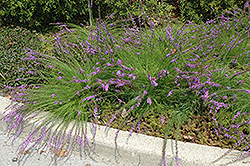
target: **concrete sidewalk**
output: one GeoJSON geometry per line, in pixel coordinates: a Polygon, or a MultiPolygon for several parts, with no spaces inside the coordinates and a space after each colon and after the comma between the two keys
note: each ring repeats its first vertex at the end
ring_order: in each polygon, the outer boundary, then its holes
{"type": "MultiPolygon", "coordinates": [[[[92,153],[83,151],[83,153],[76,149],[73,150],[70,156],[57,163],[59,165],[92,166],[121,166],[157,166],[161,163],[163,140],[164,139],[135,133],[129,136],[129,132],[120,130],[117,141],[119,151],[122,156],[121,158],[115,149],[115,145],[114,141],[116,129],[109,128],[105,132],[105,126],[98,126],[95,138],[91,143],[93,148],[99,157],[92,153]]],[[[178,148],[179,164],[182,166],[204,166],[213,165],[215,166],[227,163],[236,158],[241,153],[238,151],[233,151],[214,164],[210,164],[229,150],[216,147],[205,146],[192,143],[186,143],[178,141],[178,148]]],[[[7,165],[14,166],[18,164],[11,160],[17,155],[19,146],[27,135],[30,129],[25,130],[19,138],[14,142],[14,146],[11,145],[11,140],[8,141],[8,137],[2,134],[7,127],[6,122],[0,121],[0,154],[1,156],[0,161],[1,165],[7,165]]],[[[38,165],[42,166],[55,165],[51,160],[51,153],[48,152],[40,154],[38,149],[33,149],[33,153],[23,155],[21,162],[21,165],[29,166],[38,165]]],[[[175,140],[167,140],[166,151],[167,165],[172,166],[176,165],[174,157],[175,157],[175,140]]],[[[6,107],[12,102],[4,97],[0,96],[0,118],[2,118],[6,107]]],[[[230,164],[232,166],[246,166],[250,165],[249,158],[230,164]]],[[[88,131],[94,131],[92,125],[88,123],[88,131]]],[[[91,138],[94,133],[88,132],[88,137],[91,138]]]]}

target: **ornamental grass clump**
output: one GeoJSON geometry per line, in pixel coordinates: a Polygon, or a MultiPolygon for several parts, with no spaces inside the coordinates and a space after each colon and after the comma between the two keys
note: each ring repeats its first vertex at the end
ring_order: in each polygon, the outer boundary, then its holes
{"type": "Polygon", "coordinates": [[[130,132],[140,132],[143,117],[151,113],[159,115],[165,132],[162,159],[162,164],[166,165],[165,153],[166,141],[172,130],[176,130],[174,136],[176,143],[176,162],[178,166],[178,151],[177,140],[181,126],[194,115],[208,116],[214,120],[217,135],[224,135],[227,141],[231,140],[235,145],[231,148],[242,150],[249,154],[249,140],[247,136],[250,132],[249,123],[249,95],[250,91],[249,82],[249,54],[250,50],[249,39],[249,2],[247,2],[242,10],[238,9],[224,12],[221,16],[213,20],[208,20],[204,25],[198,25],[189,21],[177,29],[172,26],[170,19],[165,28],[156,28],[153,23],[143,31],[136,28],[128,28],[124,27],[114,30],[111,25],[98,21],[95,28],[88,30],[80,27],[61,25],[64,29],[58,34],[54,36],[52,51],[47,53],[29,50],[30,58],[43,67],[35,71],[46,83],[26,85],[17,88],[9,87],[14,92],[20,92],[13,96],[13,100],[21,102],[21,105],[13,105],[9,107],[10,111],[3,119],[11,123],[7,132],[15,131],[17,136],[31,121],[34,125],[40,122],[27,138],[20,149],[20,155],[33,142],[33,146],[39,145],[47,136],[50,140],[47,146],[56,152],[66,146],[67,141],[71,140],[67,149],[67,155],[75,143],[80,144],[83,148],[85,143],[91,148],[87,134],[86,123],[91,122],[94,127],[100,122],[104,107],[109,103],[115,110],[110,110],[112,117],[105,122],[107,127],[114,123],[119,123],[115,143],[118,151],[117,136],[126,124],[129,118],[136,117],[135,123],[131,127],[130,132]],[[49,130],[56,127],[52,135],[49,135],[49,130]],[[71,130],[67,135],[66,130],[71,130]]]}
{"type": "MultiPolygon", "coordinates": [[[[28,49],[29,58],[23,58],[22,60],[32,60],[43,67],[33,71],[47,83],[26,85],[15,87],[7,86],[14,94],[12,99],[21,103],[21,105],[12,105],[6,111],[13,109],[3,118],[7,122],[11,122],[7,130],[9,132],[16,131],[15,137],[19,135],[32,119],[34,124],[40,123],[29,135],[20,148],[20,156],[28,148],[30,143],[34,143],[33,147],[39,144],[45,139],[51,129],[56,126],[55,131],[46,147],[54,149],[55,153],[64,146],[71,136],[75,139],[70,144],[77,143],[84,147],[84,140],[89,144],[85,127],[87,121],[91,121],[93,125],[98,122],[98,117],[100,113],[98,113],[99,108],[105,100],[123,101],[119,97],[119,93],[131,85],[131,81],[137,77],[131,73],[134,68],[127,68],[120,59],[115,60],[107,56],[108,60],[103,57],[102,50],[93,51],[93,48],[96,48],[94,44],[89,47],[87,40],[79,43],[75,42],[69,42],[64,30],[59,35],[55,35],[54,46],[53,50],[47,54],[40,53],[34,50],[28,49]],[[69,127],[70,122],[74,124],[70,130],[70,134],[66,136],[65,132],[69,127]]],[[[65,30],[69,33],[75,32],[70,30],[66,26],[65,30]]],[[[71,145],[67,151],[66,155],[71,151],[71,145]]]]}

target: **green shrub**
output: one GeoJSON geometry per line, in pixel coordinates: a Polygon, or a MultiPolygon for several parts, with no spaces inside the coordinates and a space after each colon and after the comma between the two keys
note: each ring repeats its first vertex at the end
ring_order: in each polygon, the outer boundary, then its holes
{"type": "MultiPolygon", "coordinates": [[[[47,1],[41,0],[4,0],[0,2],[0,24],[7,25],[16,25],[24,27],[44,31],[51,27],[48,24],[53,23],[61,22],[70,23],[74,23],[76,24],[84,22],[85,19],[89,21],[89,15],[88,0],[51,0],[47,1]]],[[[131,2],[127,0],[120,0],[118,1],[114,0],[108,1],[110,0],[97,0],[91,2],[92,19],[100,18],[104,19],[106,16],[116,13],[119,19],[129,18],[130,16],[137,17],[142,15],[142,11],[144,14],[143,15],[149,18],[163,18],[167,15],[171,14],[173,7],[165,2],[159,2],[156,0],[149,0],[137,1],[131,2]]]]}
{"type": "Polygon", "coordinates": [[[47,26],[51,23],[60,22],[76,22],[78,20],[83,18],[88,8],[87,4],[87,0],[81,1],[83,0],[51,0],[47,1],[41,0],[2,0],[0,3],[0,18],[1,22],[5,25],[19,25],[27,28],[31,28],[35,29],[39,28],[42,29],[47,26]]]}
{"type": "Polygon", "coordinates": [[[193,21],[197,23],[199,23],[207,21],[208,19],[212,19],[221,14],[224,10],[229,10],[230,12],[233,8],[237,8],[237,7],[242,9],[247,0],[200,0],[181,0],[180,3],[180,13],[182,21],[184,20],[188,20],[193,21]]]}
{"type": "Polygon", "coordinates": [[[138,24],[141,20],[140,19],[142,19],[142,21],[149,21],[149,19],[153,19],[164,18],[167,16],[172,14],[172,9],[173,11],[174,7],[165,2],[160,2],[156,0],[144,0],[140,1],[136,0],[131,1],[127,0],[105,0],[105,3],[110,6],[114,6],[113,12],[117,14],[120,18],[129,18],[131,17],[138,18],[136,21],[138,22],[135,24],[139,25],[138,24]]]}
{"type": "MultiPolygon", "coordinates": [[[[26,29],[19,27],[13,28],[4,27],[0,28],[0,57],[1,61],[0,66],[0,86],[2,89],[4,85],[11,86],[20,86],[24,80],[19,79],[23,77],[30,75],[31,71],[28,73],[25,72],[20,70],[21,67],[21,69],[30,68],[32,71],[32,68],[37,68],[38,66],[34,64],[33,60],[29,60],[25,61],[21,60],[24,58],[28,58],[29,56],[30,55],[26,54],[28,50],[25,48],[40,50],[43,43],[44,42],[40,41],[37,35],[33,33],[26,29]]],[[[24,82],[27,83],[28,79],[24,82]]]]}

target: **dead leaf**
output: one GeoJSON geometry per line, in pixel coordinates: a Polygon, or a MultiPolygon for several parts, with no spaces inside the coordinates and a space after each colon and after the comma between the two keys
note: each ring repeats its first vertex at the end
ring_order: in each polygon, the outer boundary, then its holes
{"type": "Polygon", "coordinates": [[[124,118],[126,116],[127,112],[128,111],[124,108],[123,108],[121,116],[124,118]]]}
{"type": "Polygon", "coordinates": [[[177,50],[175,48],[172,52],[173,55],[177,50]]]}
{"type": "Polygon", "coordinates": [[[30,154],[30,151],[26,150],[28,151],[22,151],[21,154],[30,154]]]}
{"type": "Polygon", "coordinates": [[[41,150],[40,153],[41,154],[45,152],[46,151],[41,150]]]}
{"type": "Polygon", "coordinates": [[[192,136],[188,136],[184,135],[183,138],[185,139],[189,139],[190,140],[194,138],[192,136]]]}
{"type": "MultiPolygon", "coordinates": [[[[56,155],[57,157],[65,157],[68,156],[68,154],[66,155],[67,152],[67,150],[64,149],[59,149],[59,150],[57,150],[56,155]],[[66,155],[66,156],[65,156],[66,155]]],[[[52,153],[55,153],[55,151],[53,150],[52,153]]]]}

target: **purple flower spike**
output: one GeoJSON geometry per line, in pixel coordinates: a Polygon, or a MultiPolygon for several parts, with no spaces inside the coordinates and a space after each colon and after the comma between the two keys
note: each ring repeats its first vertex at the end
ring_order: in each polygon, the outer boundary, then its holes
{"type": "Polygon", "coordinates": [[[250,93],[250,90],[246,90],[247,93],[250,93]]]}
{"type": "Polygon", "coordinates": [[[116,74],[119,76],[120,76],[121,72],[119,69],[116,74]]]}
{"type": "Polygon", "coordinates": [[[118,58],[117,65],[123,64],[121,63],[123,62],[119,59],[118,58]]]}
{"type": "Polygon", "coordinates": [[[61,80],[62,78],[60,75],[57,79],[57,80],[61,80]]]}
{"type": "Polygon", "coordinates": [[[55,94],[52,94],[50,98],[56,97],[55,96],[55,94]]]}
{"type": "Polygon", "coordinates": [[[112,14],[108,16],[111,18],[114,16],[114,13],[113,12],[112,14]]]}
{"type": "Polygon", "coordinates": [[[109,84],[106,84],[105,86],[105,90],[107,93],[109,86],[109,84]]]}
{"type": "Polygon", "coordinates": [[[80,67],[78,70],[80,75],[81,73],[82,75],[83,71],[80,67]]]}
{"type": "Polygon", "coordinates": [[[162,115],[161,119],[162,123],[163,125],[165,120],[165,119],[166,118],[162,115]]]}
{"type": "Polygon", "coordinates": [[[168,94],[167,96],[171,96],[173,90],[171,90],[168,94]]]}
{"type": "Polygon", "coordinates": [[[143,97],[147,94],[147,90],[145,90],[142,97],[143,97]]]}
{"type": "Polygon", "coordinates": [[[148,98],[147,101],[147,102],[151,107],[152,102],[150,98],[148,98]]]}
{"type": "MultiPolygon", "coordinates": [[[[158,86],[158,82],[157,84],[153,79],[151,82],[151,84],[154,86],[158,86]]],[[[153,76],[153,78],[154,78],[154,77],[153,76]]]]}
{"type": "Polygon", "coordinates": [[[81,111],[79,108],[78,115],[80,119],[81,111]]]}
{"type": "Polygon", "coordinates": [[[53,68],[53,66],[52,65],[48,65],[49,68],[53,68]]]}
{"type": "Polygon", "coordinates": [[[107,66],[112,66],[108,61],[107,66]]]}

